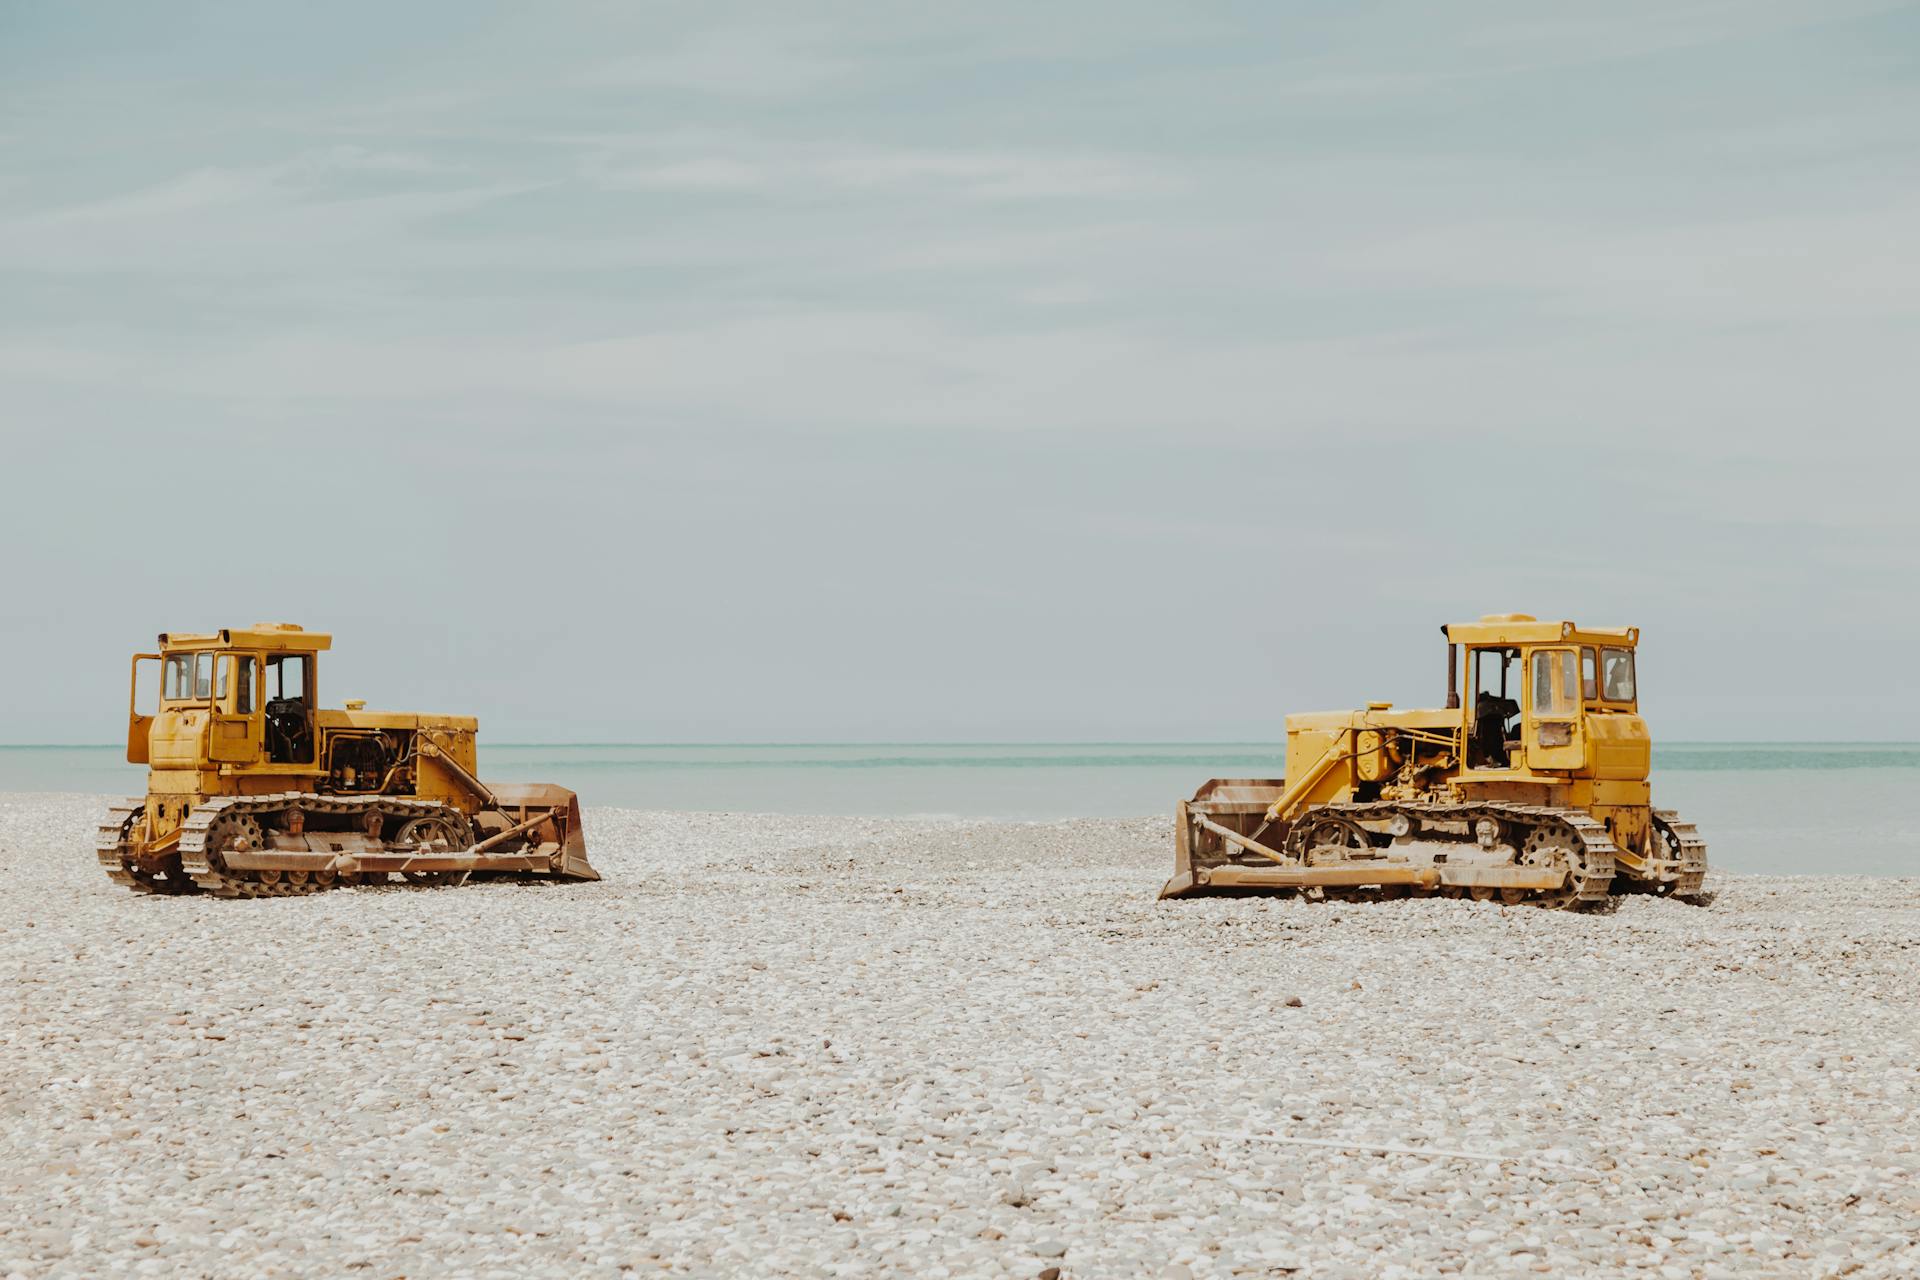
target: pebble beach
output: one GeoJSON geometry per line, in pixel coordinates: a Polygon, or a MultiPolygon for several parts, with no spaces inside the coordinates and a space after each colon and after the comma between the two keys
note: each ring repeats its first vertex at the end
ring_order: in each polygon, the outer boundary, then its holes
{"type": "Polygon", "coordinates": [[[1904,1277],[1920,1274],[1920,878],[1713,876],[1709,908],[1638,897],[1596,916],[1441,899],[1351,905],[1263,900],[1154,901],[1171,859],[1168,818],[1021,823],[588,810],[587,841],[602,883],[363,889],[259,902],[134,896],[101,875],[90,846],[102,798],[0,794],[0,1276],[1308,1276],[1904,1277]]]}

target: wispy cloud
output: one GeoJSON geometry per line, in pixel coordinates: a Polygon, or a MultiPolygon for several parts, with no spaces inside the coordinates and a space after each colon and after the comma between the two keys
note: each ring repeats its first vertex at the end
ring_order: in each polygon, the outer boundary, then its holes
{"type": "Polygon", "coordinates": [[[1333,30],[1349,36],[1369,35],[1379,40],[1344,40],[1282,64],[1286,73],[1274,78],[1273,92],[1287,97],[1345,99],[1391,98],[1433,94],[1498,79],[1595,68],[1728,44],[1747,44],[1814,28],[1842,25],[1909,8],[1907,0],[1682,0],[1669,4],[1556,7],[1525,3],[1482,6],[1478,21],[1461,21],[1461,10],[1437,9],[1426,11],[1349,9],[1334,22],[1333,30]]]}
{"type": "Polygon", "coordinates": [[[199,272],[249,271],[271,266],[308,272],[323,269],[324,255],[369,243],[400,251],[410,227],[542,186],[541,182],[464,182],[398,189],[361,185],[356,179],[459,175],[459,167],[405,155],[336,147],[247,168],[203,168],[107,197],[0,218],[0,268],[99,273],[104,271],[199,272]]]}
{"type": "Polygon", "coordinates": [[[775,20],[696,30],[665,46],[645,53],[602,62],[585,74],[586,83],[598,86],[671,88],[696,94],[772,98],[815,92],[853,79],[861,69],[860,60],[841,51],[818,25],[785,25],[775,20]]]}
{"type": "Polygon", "coordinates": [[[171,178],[98,199],[31,212],[11,221],[15,227],[48,226],[150,218],[255,203],[265,199],[334,198],[342,193],[343,181],[362,175],[441,175],[461,172],[464,167],[424,155],[349,145],[337,145],[298,152],[281,161],[242,168],[208,167],[191,170],[171,178]]]}
{"type": "Polygon", "coordinates": [[[594,186],[607,189],[663,189],[783,191],[803,196],[824,191],[929,189],[960,198],[986,200],[1022,200],[1122,198],[1168,192],[1177,182],[1165,167],[1141,157],[1062,150],[1002,150],[888,146],[849,140],[795,140],[776,136],[671,134],[598,143],[580,162],[580,175],[594,186]]]}

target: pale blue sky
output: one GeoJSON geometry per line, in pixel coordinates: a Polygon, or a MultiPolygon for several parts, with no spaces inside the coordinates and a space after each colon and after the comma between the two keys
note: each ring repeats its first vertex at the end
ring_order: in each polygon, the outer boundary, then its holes
{"type": "Polygon", "coordinates": [[[158,632],[288,618],[337,633],[324,696],[477,713],[495,740],[1271,739],[1287,710],[1439,697],[1438,622],[1506,608],[1644,627],[1646,711],[1663,737],[1919,737],[1920,523],[1912,496],[1920,279],[1920,5],[1875,3],[1011,5],[0,4],[1,651],[16,674],[0,703],[0,741],[109,741],[121,730],[125,655],[158,632]]]}

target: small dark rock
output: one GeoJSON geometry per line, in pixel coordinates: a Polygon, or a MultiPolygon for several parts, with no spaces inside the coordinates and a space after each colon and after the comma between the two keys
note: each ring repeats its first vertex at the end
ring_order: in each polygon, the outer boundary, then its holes
{"type": "Polygon", "coordinates": [[[1296,995],[1288,998],[1285,1002],[1285,1006],[1291,1008],[1298,1008],[1303,1007],[1304,1003],[1302,999],[1296,995]]]}

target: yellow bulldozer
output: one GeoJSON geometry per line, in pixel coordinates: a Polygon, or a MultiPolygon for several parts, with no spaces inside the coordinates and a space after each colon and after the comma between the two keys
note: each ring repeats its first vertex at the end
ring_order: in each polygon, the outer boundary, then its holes
{"type": "Polygon", "coordinates": [[[113,806],[99,829],[97,858],[113,880],[139,892],[169,894],[201,892],[224,897],[284,896],[386,881],[395,874],[414,884],[458,883],[472,876],[530,876],[598,880],[587,859],[577,796],[554,784],[486,784],[477,778],[475,718],[371,711],[352,700],[341,710],[322,710],[317,699],[317,656],[330,648],[330,637],[284,622],[205,634],[161,633],[157,652],[133,656],[126,759],[149,766],[147,794],[113,806]],[[138,706],[142,663],[158,663],[159,703],[149,714],[138,706]]]}
{"type": "Polygon", "coordinates": [[[1447,643],[1447,701],[1445,709],[1398,710],[1380,701],[1361,710],[1288,715],[1285,779],[1212,779],[1176,809],[1174,874],[1161,891],[1162,898],[1211,893],[1277,892],[1336,898],[1437,894],[1580,909],[1607,902],[1612,895],[1640,891],[1700,902],[1707,866],[1706,847],[1692,825],[1650,803],[1650,737],[1639,712],[1635,671],[1638,628],[1594,628],[1515,613],[1442,627],[1447,643]],[[1469,679],[1465,705],[1458,690],[1461,650],[1469,679]]]}

